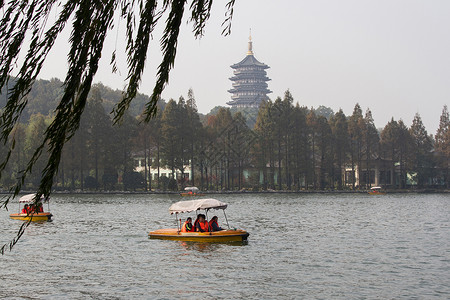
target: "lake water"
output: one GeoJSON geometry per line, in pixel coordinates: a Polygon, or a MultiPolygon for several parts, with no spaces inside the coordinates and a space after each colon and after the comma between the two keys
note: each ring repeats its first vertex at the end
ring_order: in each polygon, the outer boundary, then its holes
{"type": "MultiPolygon", "coordinates": [[[[49,223],[31,224],[13,251],[0,256],[0,298],[27,299],[170,299],[178,298],[239,299],[450,299],[450,194],[395,194],[383,196],[371,196],[363,194],[235,194],[213,196],[228,203],[227,216],[232,227],[245,229],[250,233],[248,244],[242,245],[192,243],[147,239],[150,230],[174,226],[174,217],[167,212],[170,204],[184,199],[176,195],[54,195],[50,205],[55,220],[49,223]]],[[[9,203],[10,211],[0,210],[0,240],[2,244],[13,238],[21,223],[7,216],[18,209],[17,203],[9,203]]],[[[218,210],[219,224],[224,225],[223,213],[218,210]]]]}

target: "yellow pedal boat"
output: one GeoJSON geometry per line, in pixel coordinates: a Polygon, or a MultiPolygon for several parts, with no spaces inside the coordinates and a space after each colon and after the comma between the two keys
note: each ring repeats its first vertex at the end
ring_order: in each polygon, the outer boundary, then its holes
{"type": "Polygon", "coordinates": [[[385,195],[386,193],[387,192],[383,191],[381,187],[375,186],[377,187],[372,187],[368,192],[368,194],[373,195],[385,195]]]}
{"type": "Polygon", "coordinates": [[[167,229],[160,229],[153,231],[148,234],[151,239],[158,239],[177,240],[195,242],[236,242],[245,241],[249,235],[246,231],[237,229],[235,230],[224,230],[212,232],[182,232],[176,228],[171,228],[167,229]]]}
{"type": "MultiPolygon", "coordinates": [[[[35,194],[29,194],[22,196],[19,200],[19,213],[14,214],[10,214],[10,218],[17,220],[30,221],[30,220],[34,222],[52,221],[51,219],[53,215],[49,212],[45,212],[41,211],[41,212],[30,211],[27,213],[22,212],[21,207],[22,203],[26,206],[34,204],[35,194]]],[[[48,203],[48,199],[43,198],[42,196],[39,202],[42,206],[42,202],[47,201],[48,203]]]]}
{"type": "Polygon", "coordinates": [[[173,204],[169,209],[170,213],[176,215],[177,228],[160,229],[152,231],[148,234],[150,239],[159,239],[174,240],[196,242],[239,242],[246,241],[249,235],[247,231],[239,229],[230,229],[226,215],[225,210],[228,204],[215,199],[201,199],[197,200],[181,201],[173,204]],[[208,221],[207,214],[212,209],[222,209],[227,223],[228,229],[216,231],[202,232],[181,232],[181,219],[178,219],[178,213],[186,213],[200,210],[204,210],[206,214],[206,221],[208,221]]]}
{"type": "Polygon", "coordinates": [[[14,214],[10,214],[10,218],[18,220],[30,221],[29,220],[38,222],[43,221],[51,221],[51,219],[53,215],[49,212],[44,212],[42,213],[34,213],[26,214],[20,213],[14,214]]]}
{"type": "Polygon", "coordinates": [[[185,190],[185,192],[181,192],[180,195],[183,196],[201,196],[205,195],[199,192],[201,191],[196,187],[187,187],[183,190],[185,190]]]}

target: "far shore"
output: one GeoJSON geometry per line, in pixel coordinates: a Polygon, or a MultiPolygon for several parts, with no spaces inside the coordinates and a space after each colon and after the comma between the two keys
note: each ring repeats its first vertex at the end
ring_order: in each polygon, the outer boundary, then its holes
{"type": "MultiPolygon", "coordinates": [[[[231,191],[215,191],[212,190],[208,191],[203,191],[198,195],[192,197],[197,197],[218,194],[367,194],[367,190],[297,190],[293,191],[289,190],[273,190],[253,191],[249,190],[231,191]]],[[[66,190],[62,191],[58,191],[54,190],[52,194],[129,194],[156,194],[179,195],[182,191],[162,191],[158,190],[148,191],[91,191],[87,190],[83,191],[79,190],[73,191],[66,190]]],[[[450,193],[450,189],[387,189],[383,191],[389,194],[406,194],[410,193],[425,194],[431,194],[450,193]]],[[[25,190],[20,193],[25,194],[36,192],[31,190],[25,191],[25,190]]],[[[7,191],[0,191],[0,194],[6,195],[11,194],[7,191]]],[[[187,195],[186,200],[190,198],[187,195]]]]}

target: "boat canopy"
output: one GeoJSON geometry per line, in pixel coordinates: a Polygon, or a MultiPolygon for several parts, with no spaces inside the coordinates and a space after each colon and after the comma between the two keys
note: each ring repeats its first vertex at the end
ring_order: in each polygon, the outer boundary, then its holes
{"type": "Polygon", "coordinates": [[[185,189],[183,190],[188,191],[197,192],[200,190],[196,187],[185,187],[185,189]]]}
{"type": "MultiPolygon", "coordinates": [[[[36,194],[28,194],[23,196],[19,199],[19,203],[33,203],[34,201],[34,197],[35,199],[36,194]]],[[[45,201],[45,200],[44,196],[41,196],[41,201],[45,201]]]]}
{"type": "Polygon", "coordinates": [[[381,187],[377,186],[373,187],[369,188],[372,190],[376,190],[383,189],[381,187]]]}
{"type": "Polygon", "coordinates": [[[212,209],[224,209],[226,208],[228,204],[215,199],[197,199],[199,200],[180,201],[175,203],[170,206],[169,210],[171,214],[178,213],[190,212],[202,209],[203,210],[212,209]]]}

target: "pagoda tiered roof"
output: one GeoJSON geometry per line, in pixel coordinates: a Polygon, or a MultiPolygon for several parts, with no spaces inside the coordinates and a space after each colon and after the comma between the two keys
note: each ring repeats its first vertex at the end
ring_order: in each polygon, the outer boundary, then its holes
{"type": "Polygon", "coordinates": [[[269,66],[265,64],[258,61],[254,56],[255,55],[247,55],[241,62],[231,65],[231,68],[236,69],[247,66],[256,66],[266,69],[270,68],[269,66]]]}

